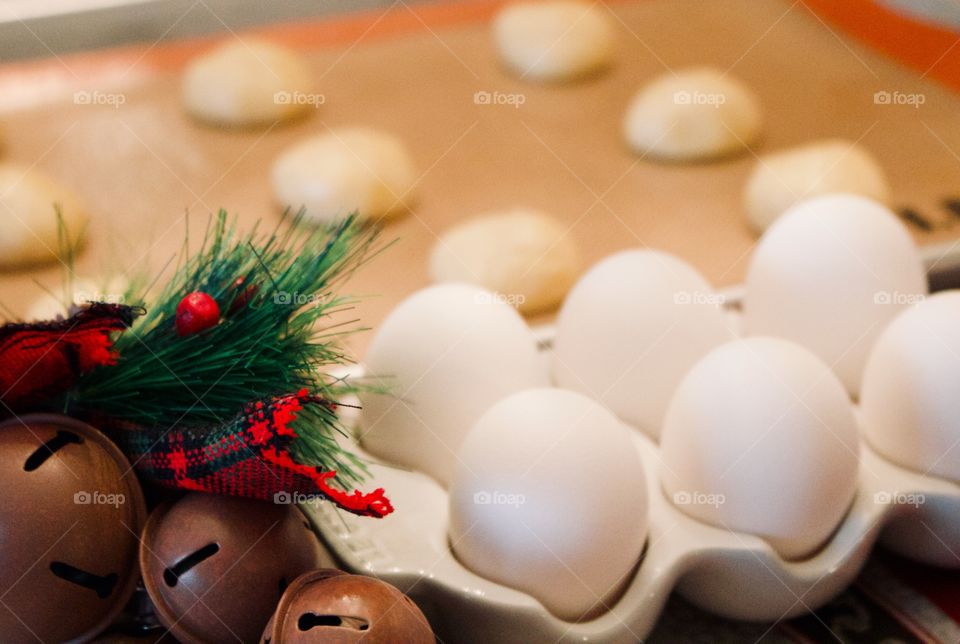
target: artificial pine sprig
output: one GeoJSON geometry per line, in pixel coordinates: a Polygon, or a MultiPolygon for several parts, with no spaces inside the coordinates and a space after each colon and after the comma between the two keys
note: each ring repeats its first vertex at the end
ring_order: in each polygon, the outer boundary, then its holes
{"type": "MultiPolygon", "coordinates": [[[[283,228],[264,235],[256,231],[241,236],[223,210],[212,220],[199,253],[183,252],[172,279],[156,298],[146,293],[132,294],[131,303],[140,304],[147,310],[131,329],[116,338],[117,364],[86,374],[71,393],[66,407],[78,413],[96,414],[141,427],[199,430],[231,422],[249,401],[279,396],[304,389],[333,403],[356,390],[356,385],[327,375],[328,368],[350,362],[340,343],[347,334],[360,330],[351,324],[331,324],[331,316],[350,308],[354,299],[335,294],[336,286],[373,255],[378,232],[350,217],[326,229],[301,225],[302,214],[289,219],[283,228]],[[222,315],[218,324],[191,335],[179,335],[175,323],[177,308],[184,296],[197,290],[215,299],[222,315]]],[[[302,408],[297,421],[298,436],[290,450],[299,463],[336,471],[341,484],[359,482],[365,470],[362,462],[338,443],[336,433],[343,433],[335,409],[321,404],[302,408]]]]}

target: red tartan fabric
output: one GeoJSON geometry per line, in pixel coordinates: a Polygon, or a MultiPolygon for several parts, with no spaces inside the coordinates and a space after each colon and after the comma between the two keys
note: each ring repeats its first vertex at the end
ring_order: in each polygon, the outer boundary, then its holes
{"type": "Polygon", "coordinates": [[[213,430],[197,432],[176,429],[162,433],[151,431],[123,432],[120,438],[139,472],[146,477],[168,487],[287,503],[309,496],[323,496],[347,511],[358,515],[382,518],[394,510],[381,487],[368,494],[357,491],[348,493],[330,486],[330,482],[337,473],[296,463],[289,452],[290,443],[298,437],[293,424],[304,404],[328,404],[314,398],[304,389],[297,393],[278,397],[270,401],[253,403],[237,421],[213,430]]]}
{"type": "Polygon", "coordinates": [[[113,364],[117,358],[112,349],[111,333],[128,328],[139,311],[135,308],[122,305],[95,303],[83,308],[67,319],[50,322],[28,323],[10,323],[0,327],[0,401],[12,412],[41,408],[70,388],[79,376],[96,367],[113,364]]]}

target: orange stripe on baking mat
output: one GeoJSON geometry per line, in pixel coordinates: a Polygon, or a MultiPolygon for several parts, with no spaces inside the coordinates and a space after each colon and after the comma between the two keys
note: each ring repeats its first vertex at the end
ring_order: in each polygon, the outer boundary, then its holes
{"type": "MultiPolygon", "coordinates": [[[[196,38],[153,44],[143,43],[51,58],[7,63],[0,67],[0,89],[32,93],[45,89],[49,92],[98,83],[109,85],[113,81],[125,84],[148,77],[158,71],[177,71],[195,55],[217,41],[229,36],[215,34],[196,38]]],[[[292,47],[305,50],[341,47],[418,32],[442,30],[446,28],[486,21],[508,0],[468,0],[460,2],[430,2],[419,4],[396,3],[384,9],[261,27],[243,33],[282,41],[292,47]]],[[[960,35],[947,29],[915,21],[869,0],[798,0],[801,4],[844,31],[929,76],[960,91],[960,35]]],[[[607,5],[630,0],[606,0],[607,5]]]]}
{"type": "MultiPolygon", "coordinates": [[[[230,34],[219,33],[181,40],[153,43],[140,43],[46,58],[11,62],[0,66],[0,110],[27,106],[60,97],[66,92],[93,86],[108,88],[128,87],[148,80],[157,73],[178,71],[192,58],[216,42],[229,38],[230,34]]],[[[296,49],[309,50],[340,47],[347,51],[356,44],[419,32],[435,32],[449,27],[488,20],[506,0],[476,0],[463,2],[443,2],[416,4],[396,3],[384,9],[265,26],[243,31],[242,36],[254,35],[282,42],[296,49]]]]}
{"type": "Polygon", "coordinates": [[[919,71],[922,77],[934,78],[955,89],[960,90],[960,34],[943,27],[914,20],[872,0],[800,0],[808,8],[854,37],[919,71]]]}
{"type": "MultiPolygon", "coordinates": [[[[417,32],[441,30],[448,27],[488,20],[507,0],[475,0],[462,2],[442,2],[418,4],[395,3],[388,8],[265,26],[243,30],[242,36],[255,35],[277,40],[297,49],[310,50],[350,45],[417,32]]],[[[114,68],[126,65],[148,66],[157,69],[179,69],[192,57],[215,42],[229,38],[229,34],[217,33],[199,37],[152,44],[142,43],[48,58],[8,63],[0,67],[0,75],[30,71],[41,72],[46,69],[69,70],[68,75],[87,79],[101,75],[104,68],[114,68]]]]}

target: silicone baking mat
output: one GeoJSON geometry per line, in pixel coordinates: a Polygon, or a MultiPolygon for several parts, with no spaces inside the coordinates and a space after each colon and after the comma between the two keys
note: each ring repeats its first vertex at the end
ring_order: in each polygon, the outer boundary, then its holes
{"type": "MultiPolygon", "coordinates": [[[[179,73],[186,60],[214,44],[212,40],[158,44],[0,66],[0,120],[8,134],[4,157],[41,168],[79,191],[96,217],[76,273],[156,271],[181,247],[187,220],[193,241],[199,239],[210,212],[226,207],[247,227],[260,218],[271,224],[280,214],[270,195],[270,163],[289,143],[336,126],[358,124],[384,128],[404,137],[419,167],[420,178],[408,202],[411,213],[386,227],[386,237],[399,242],[352,281],[352,292],[371,295],[357,314],[373,328],[397,301],[428,282],[426,258],[438,235],[461,219],[486,210],[521,205],[542,208],[565,222],[589,264],[620,248],[645,245],[678,254],[720,286],[740,281],[756,238],[743,222],[741,190],[758,154],[823,137],[845,137],[873,151],[888,171],[897,201],[935,225],[933,232],[911,226],[922,244],[954,238],[956,217],[941,202],[960,195],[959,98],[931,77],[954,79],[958,49],[920,51],[908,40],[911,68],[844,34],[833,19],[865,31],[862,24],[828,2],[644,0],[609,4],[618,32],[617,63],[604,75],[570,86],[538,86],[511,78],[498,64],[486,22],[497,3],[395,4],[384,12],[266,29],[262,34],[307,51],[325,102],[305,120],[257,130],[219,130],[194,123],[179,108],[179,73]],[[744,80],[760,95],[767,116],[763,140],[744,155],[714,163],[662,165],[633,155],[621,141],[622,114],[632,94],[652,76],[707,62],[744,80]],[[924,97],[920,106],[876,103],[876,92],[924,97]],[[478,91],[522,96],[522,105],[483,104],[478,91]]],[[[34,280],[56,288],[61,272],[55,265],[47,270],[0,274],[0,302],[20,316],[39,291],[34,280]]],[[[892,20],[894,45],[897,37],[946,38],[938,29],[907,23],[866,2],[852,2],[866,8],[878,34],[892,20]]],[[[368,335],[353,340],[359,352],[368,335]]],[[[223,38],[243,38],[251,35],[228,33],[223,38]]]]}

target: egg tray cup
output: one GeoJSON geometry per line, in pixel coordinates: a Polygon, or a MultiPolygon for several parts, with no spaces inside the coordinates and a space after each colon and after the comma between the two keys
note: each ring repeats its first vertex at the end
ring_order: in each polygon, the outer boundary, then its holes
{"type": "MultiPolygon", "coordinates": [[[[858,574],[878,539],[893,550],[916,560],[943,567],[960,568],[960,485],[904,469],[882,458],[861,440],[859,486],[850,508],[830,539],[814,555],[802,560],[784,560],[763,538],[706,524],[683,513],[666,495],[661,486],[659,447],[639,430],[631,429],[644,466],[650,504],[649,531],[643,556],[629,576],[621,594],[609,601],[609,610],[587,621],[569,622],[555,616],[529,594],[481,577],[458,562],[448,540],[449,492],[427,475],[380,464],[356,445],[356,454],[374,461],[367,487],[384,487],[397,510],[381,521],[342,513],[326,501],[315,501],[302,506],[317,531],[348,571],[376,576],[400,588],[417,602],[442,640],[473,643],[596,642],[604,643],[637,642],[650,633],[673,589],[704,610],[732,619],[770,622],[811,612],[844,590],[858,574]]],[[[353,369],[350,378],[362,376],[360,369],[353,369]]]]}

